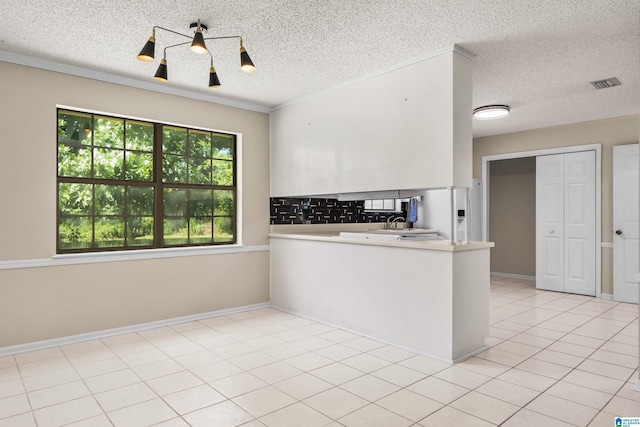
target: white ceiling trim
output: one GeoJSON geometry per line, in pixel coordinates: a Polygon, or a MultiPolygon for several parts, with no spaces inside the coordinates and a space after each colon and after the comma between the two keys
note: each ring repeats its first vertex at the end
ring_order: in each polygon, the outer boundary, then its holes
{"type": "Polygon", "coordinates": [[[0,61],[20,65],[96,80],[141,89],[198,100],[229,106],[262,113],[271,113],[271,108],[262,105],[220,97],[186,89],[172,87],[150,81],[146,81],[95,70],[88,69],[58,62],[27,56],[0,50],[0,61]]]}

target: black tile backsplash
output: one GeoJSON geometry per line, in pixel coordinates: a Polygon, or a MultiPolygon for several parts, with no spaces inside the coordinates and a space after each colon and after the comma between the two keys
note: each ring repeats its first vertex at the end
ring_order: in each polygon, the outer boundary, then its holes
{"type": "Polygon", "coordinates": [[[270,198],[270,224],[315,224],[338,223],[365,223],[384,222],[391,217],[401,216],[406,218],[406,213],[386,212],[364,212],[364,201],[340,201],[336,199],[301,198],[270,198]]]}

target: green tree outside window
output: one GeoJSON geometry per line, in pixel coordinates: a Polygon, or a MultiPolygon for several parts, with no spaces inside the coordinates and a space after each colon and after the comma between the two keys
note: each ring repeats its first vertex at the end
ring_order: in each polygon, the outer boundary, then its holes
{"type": "Polygon", "coordinates": [[[59,109],[57,134],[58,160],[58,253],[198,245],[235,244],[235,194],[235,136],[222,133],[59,109]]]}

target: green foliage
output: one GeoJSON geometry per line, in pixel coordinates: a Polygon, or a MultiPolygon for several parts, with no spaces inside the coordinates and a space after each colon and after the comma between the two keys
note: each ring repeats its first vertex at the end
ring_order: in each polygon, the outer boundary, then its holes
{"type": "Polygon", "coordinates": [[[93,152],[94,156],[94,178],[113,179],[123,179],[124,163],[124,151],[106,148],[94,148],[93,152]]]}
{"type": "Polygon", "coordinates": [[[118,215],[120,216],[124,214],[124,194],[125,186],[106,185],[95,185],[95,205],[96,215],[118,215]]]}
{"type": "Polygon", "coordinates": [[[91,149],[59,143],[58,148],[58,175],[66,177],[78,177],[87,178],[91,177],[91,149]]]}
{"type": "Polygon", "coordinates": [[[154,187],[136,186],[127,186],[126,193],[127,191],[127,203],[128,215],[154,216],[154,187]]]}
{"type": "Polygon", "coordinates": [[[110,179],[124,179],[142,181],[153,181],[153,125],[149,123],[137,122],[97,116],[92,122],[91,115],[60,110],[58,116],[58,176],[70,177],[110,179]],[[122,149],[124,145],[125,127],[127,132],[126,153],[122,149]],[[92,145],[97,148],[84,148],[88,145],[92,145]],[[123,175],[125,168],[125,154],[126,156],[126,174],[123,175]]]}
{"type": "Polygon", "coordinates": [[[163,182],[168,183],[187,183],[187,173],[186,158],[181,156],[167,155],[163,155],[163,182]]]}
{"type": "Polygon", "coordinates": [[[189,231],[190,243],[208,243],[213,242],[213,235],[212,231],[213,229],[212,220],[210,217],[205,219],[197,218],[191,218],[189,224],[189,231]]]}
{"type": "Polygon", "coordinates": [[[234,190],[200,190],[166,189],[164,197],[165,209],[164,232],[164,245],[198,244],[214,242],[232,242],[234,238],[233,222],[234,202],[234,190]]]}
{"type": "Polygon", "coordinates": [[[187,131],[186,129],[164,126],[163,133],[163,153],[166,153],[180,155],[185,155],[187,138],[187,131]]]}
{"type": "Polygon", "coordinates": [[[125,179],[135,181],[153,181],[153,153],[142,153],[127,151],[125,155],[126,160],[125,179]]]}
{"type": "Polygon", "coordinates": [[[164,190],[163,196],[164,212],[165,217],[187,217],[188,190],[182,189],[169,188],[164,190]]]}
{"type": "Polygon", "coordinates": [[[233,185],[233,161],[213,160],[212,180],[214,185],[229,186],[233,185]]]}
{"type": "Polygon", "coordinates": [[[93,203],[92,185],[88,184],[66,183],[60,183],[58,187],[58,201],[60,213],[62,215],[92,215],[93,203]]]}
{"type": "Polygon", "coordinates": [[[58,141],[73,144],[91,144],[91,134],[92,130],[91,115],[82,113],[60,110],[58,114],[58,141]]]}
{"type": "Polygon", "coordinates": [[[153,152],[154,131],[153,124],[140,122],[127,121],[125,126],[126,132],[126,150],[134,150],[143,151],[151,153],[153,152]]]}
{"type": "Polygon", "coordinates": [[[189,131],[189,152],[190,156],[194,157],[211,158],[211,136],[210,132],[196,131],[189,131]]]}
{"type": "Polygon", "coordinates": [[[154,225],[153,212],[153,187],[146,187],[92,184],[59,183],[59,201],[61,220],[59,227],[59,244],[61,249],[78,249],[95,247],[125,247],[125,223],[127,232],[127,239],[126,246],[149,246],[153,244],[154,225]],[[127,212],[125,212],[125,196],[127,200],[127,212]]]}
{"type": "Polygon", "coordinates": [[[209,217],[209,218],[213,216],[213,190],[190,190],[189,199],[189,211],[191,217],[209,217]]]}
{"type": "Polygon", "coordinates": [[[90,217],[77,217],[73,218],[63,218],[60,223],[58,231],[59,237],[59,246],[63,249],[79,249],[91,247],[92,237],[92,223],[90,217]]]}
{"type": "Polygon", "coordinates": [[[186,130],[178,128],[165,127],[163,146],[163,182],[170,183],[190,183],[195,184],[232,186],[234,182],[233,159],[233,148],[234,144],[233,137],[228,135],[213,134],[213,141],[209,132],[186,130]],[[185,153],[188,141],[188,157],[185,153]]]}
{"type": "Polygon", "coordinates": [[[153,239],[154,227],[154,221],[153,217],[130,217],[127,221],[127,231],[129,242],[136,239],[140,237],[149,236],[153,239]]]}
{"type": "Polygon", "coordinates": [[[226,242],[233,241],[233,219],[230,217],[214,217],[214,242],[226,242]]]}
{"type": "Polygon", "coordinates": [[[234,191],[230,190],[214,190],[214,214],[217,216],[232,216],[234,209],[234,191]]]}
{"type": "MultiPolygon", "coordinates": [[[[60,182],[58,186],[59,214],[58,247],[63,250],[80,250],[88,248],[140,246],[152,247],[154,243],[155,204],[154,193],[154,124],[63,110],[59,110],[57,127],[58,147],[58,176],[66,178],[79,178],[77,183],[60,182]],[[116,181],[130,181],[133,185],[114,184],[116,181]]],[[[192,183],[195,188],[163,188],[163,215],[164,246],[234,241],[235,190],[216,190],[209,186],[234,186],[234,136],[163,125],[163,138],[161,159],[162,179],[165,183],[192,183]]]]}
{"type": "Polygon", "coordinates": [[[173,245],[177,245],[188,244],[188,222],[184,217],[179,219],[165,219],[163,224],[164,244],[168,246],[173,245]]]}
{"type": "Polygon", "coordinates": [[[96,116],[94,119],[94,145],[97,146],[117,148],[124,148],[124,119],[120,119],[96,116]]]}
{"type": "Polygon", "coordinates": [[[116,217],[96,217],[94,225],[95,229],[95,243],[97,247],[101,247],[124,246],[124,219],[116,217]]]}
{"type": "Polygon", "coordinates": [[[211,159],[189,158],[189,173],[188,182],[194,184],[211,184],[211,159]]]}
{"type": "Polygon", "coordinates": [[[233,160],[234,156],[233,147],[233,137],[229,135],[214,134],[213,141],[213,152],[212,157],[218,159],[233,160]]]}

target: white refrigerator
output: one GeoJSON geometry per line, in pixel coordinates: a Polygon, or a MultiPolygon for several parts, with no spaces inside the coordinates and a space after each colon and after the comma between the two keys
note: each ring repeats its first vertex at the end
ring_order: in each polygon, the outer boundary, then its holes
{"type": "Polygon", "coordinates": [[[454,239],[459,240],[464,240],[465,226],[468,227],[469,241],[482,241],[482,180],[474,179],[467,198],[465,189],[459,188],[454,189],[453,203],[450,189],[441,189],[425,190],[420,196],[420,200],[418,204],[418,219],[414,226],[416,228],[432,228],[437,229],[440,238],[450,240],[453,220],[454,239]]]}

